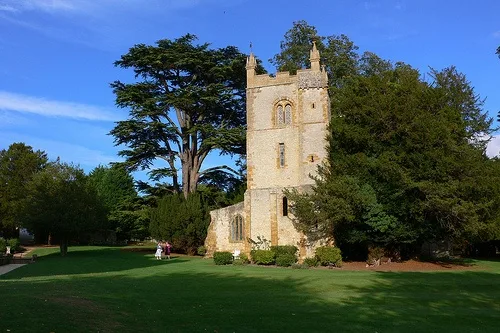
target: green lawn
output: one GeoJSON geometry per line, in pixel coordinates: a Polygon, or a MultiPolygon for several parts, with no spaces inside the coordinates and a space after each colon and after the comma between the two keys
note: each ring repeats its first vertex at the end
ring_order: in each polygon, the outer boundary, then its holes
{"type": "Polygon", "coordinates": [[[177,257],[171,260],[155,261],[152,253],[126,252],[118,248],[92,247],[71,247],[67,257],[61,258],[55,249],[38,250],[39,259],[37,263],[25,266],[0,277],[0,332],[299,332],[500,332],[500,262],[477,262],[481,269],[470,271],[411,273],[354,272],[339,270],[300,270],[280,268],[243,266],[215,266],[212,260],[186,257],[177,257]]]}

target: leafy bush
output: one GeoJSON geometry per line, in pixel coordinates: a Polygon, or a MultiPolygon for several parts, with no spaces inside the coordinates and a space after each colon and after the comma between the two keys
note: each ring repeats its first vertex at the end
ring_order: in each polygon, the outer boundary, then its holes
{"type": "Polygon", "coordinates": [[[307,265],[307,267],[315,267],[319,266],[320,263],[317,257],[309,257],[304,259],[304,265],[307,265]]]}
{"type": "Polygon", "coordinates": [[[201,256],[204,256],[206,254],[207,250],[205,246],[199,246],[197,249],[197,254],[201,256]]]}
{"type": "Polygon", "coordinates": [[[252,250],[251,253],[251,257],[253,262],[259,265],[271,265],[275,263],[275,254],[273,251],[269,250],[252,250]]]}
{"type": "Polygon", "coordinates": [[[380,263],[381,258],[384,256],[384,249],[380,247],[370,247],[368,253],[368,258],[367,263],[371,265],[377,264],[381,264],[380,263]]]}
{"type": "Polygon", "coordinates": [[[333,265],[337,267],[341,267],[342,265],[342,260],[340,248],[328,246],[324,246],[322,247],[318,247],[315,252],[317,258],[322,266],[328,266],[333,265]]]}
{"type": "Polygon", "coordinates": [[[251,263],[250,262],[248,257],[247,254],[243,253],[240,254],[240,259],[244,265],[247,264],[251,263]]]}
{"type": "Polygon", "coordinates": [[[214,261],[216,265],[227,265],[232,263],[233,261],[233,257],[231,252],[215,252],[213,256],[214,261]]]}
{"type": "Polygon", "coordinates": [[[239,259],[234,259],[236,260],[233,260],[232,264],[236,266],[239,266],[246,265],[246,264],[243,260],[239,259]]]}
{"type": "Polygon", "coordinates": [[[1,238],[0,239],[0,254],[2,254],[6,252],[6,244],[7,244],[5,239],[1,238]]]}
{"type": "Polygon", "coordinates": [[[296,263],[297,259],[295,255],[294,254],[284,253],[286,254],[281,254],[276,256],[276,265],[279,266],[284,267],[288,267],[295,263],[296,263]]]}
{"type": "Polygon", "coordinates": [[[295,263],[291,265],[291,268],[294,269],[307,269],[310,267],[306,264],[301,264],[295,263]]]}
{"type": "Polygon", "coordinates": [[[276,257],[286,254],[290,254],[294,256],[296,256],[298,249],[296,246],[292,245],[279,245],[275,246],[271,246],[270,249],[275,253],[276,257]]]}
{"type": "Polygon", "coordinates": [[[11,253],[14,253],[20,250],[20,243],[19,239],[15,238],[11,239],[10,238],[7,242],[7,246],[10,246],[11,248],[11,253]]]}

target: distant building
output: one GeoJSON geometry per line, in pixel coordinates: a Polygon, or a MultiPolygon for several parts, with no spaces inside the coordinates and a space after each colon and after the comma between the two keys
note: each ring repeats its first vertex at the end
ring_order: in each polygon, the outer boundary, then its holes
{"type": "Polygon", "coordinates": [[[216,251],[229,251],[240,250],[247,253],[252,249],[247,237],[256,240],[257,235],[271,241],[271,245],[294,245],[300,248],[300,257],[313,256],[314,250],[313,246],[308,246],[304,235],[294,228],[288,207],[288,201],[282,192],[286,188],[296,188],[301,189],[312,186],[313,182],[310,176],[315,174],[318,166],[326,157],[326,143],[327,127],[330,117],[330,105],[328,93],[328,79],[326,71],[320,67],[320,55],[314,43],[310,55],[311,68],[297,71],[297,75],[291,75],[287,72],[278,72],[275,77],[255,74],[256,60],[252,52],[247,59],[247,178],[247,190],[244,197],[244,202],[210,212],[211,220],[205,244],[209,256],[216,251]]]}

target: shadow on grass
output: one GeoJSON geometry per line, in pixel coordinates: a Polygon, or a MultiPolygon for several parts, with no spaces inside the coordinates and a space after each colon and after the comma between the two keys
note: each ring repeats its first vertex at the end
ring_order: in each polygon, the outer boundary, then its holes
{"type": "Polygon", "coordinates": [[[267,268],[227,267],[214,267],[206,263],[192,261],[192,265],[171,266],[177,270],[159,268],[156,274],[140,277],[120,273],[112,276],[73,276],[68,279],[43,282],[21,280],[0,282],[0,293],[3,297],[0,307],[0,331],[20,326],[22,331],[39,332],[60,331],[83,332],[205,332],[458,332],[497,332],[500,313],[500,274],[484,272],[454,272],[408,273],[379,272],[373,273],[315,271],[267,268]],[[4,304],[10,304],[8,313],[1,310],[4,304]]]}
{"type": "Polygon", "coordinates": [[[122,252],[120,247],[71,247],[65,257],[61,256],[59,252],[55,252],[38,257],[37,262],[29,265],[18,268],[7,275],[1,275],[0,279],[15,279],[19,278],[64,275],[92,274],[116,272],[129,270],[161,266],[164,265],[179,264],[187,261],[185,258],[173,256],[170,260],[164,259],[160,261],[154,258],[154,252],[122,252]]]}

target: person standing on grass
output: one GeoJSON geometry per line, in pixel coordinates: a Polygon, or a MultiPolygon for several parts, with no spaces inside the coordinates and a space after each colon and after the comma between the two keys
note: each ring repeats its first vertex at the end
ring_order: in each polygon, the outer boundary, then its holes
{"type": "Polygon", "coordinates": [[[158,260],[161,260],[162,252],[162,247],[160,242],[158,242],[155,254],[155,258],[158,260]]]}
{"type": "Polygon", "coordinates": [[[172,247],[170,243],[167,241],[165,244],[165,254],[169,260],[170,259],[172,258],[170,256],[171,252],[171,247],[172,247]]]}

